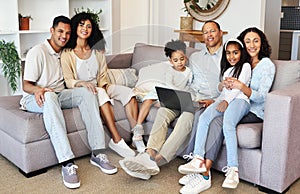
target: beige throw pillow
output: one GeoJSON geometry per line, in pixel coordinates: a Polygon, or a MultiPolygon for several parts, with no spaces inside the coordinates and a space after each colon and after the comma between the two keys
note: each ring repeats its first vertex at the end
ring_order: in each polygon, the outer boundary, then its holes
{"type": "Polygon", "coordinates": [[[108,78],[111,84],[121,85],[131,87],[131,88],[134,87],[138,79],[136,74],[136,70],[131,68],[127,68],[129,69],[108,69],[108,78]]]}

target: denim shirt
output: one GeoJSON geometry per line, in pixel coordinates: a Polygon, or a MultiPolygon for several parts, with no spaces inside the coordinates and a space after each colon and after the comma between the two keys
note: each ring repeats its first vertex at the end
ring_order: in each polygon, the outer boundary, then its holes
{"type": "Polygon", "coordinates": [[[250,98],[250,102],[251,106],[250,111],[260,118],[264,120],[264,109],[266,96],[270,89],[272,85],[274,79],[275,71],[275,66],[272,61],[268,58],[262,58],[256,66],[252,71],[252,76],[250,84],[250,89],[251,87],[252,91],[250,98]]]}
{"type": "Polygon", "coordinates": [[[216,99],[220,94],[217,88],[218,84],[219,84],[220,64],[222,53],[223,45],[214,53],[210,54],[206,47],[198,52],[192,54],[189,59],[189,66],[193,74],[192,81],[190,87],[194,102],[195,101],[207,99],[216,99]]]}

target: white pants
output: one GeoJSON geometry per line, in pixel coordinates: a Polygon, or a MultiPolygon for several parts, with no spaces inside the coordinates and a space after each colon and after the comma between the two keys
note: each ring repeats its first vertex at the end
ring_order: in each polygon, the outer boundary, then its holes
{"type": "Polygon", "coordinates": [[[107,102],[111,102],[112,106],[114,104],[113,101],[113,100],[117,100],[121,102],[124,107],[128,102],[129,102],[131,98],[135,96],[133,89],[130,88],[125,86],[119,85],[110,85],[107,90],[106,92],[105,89],[97,87],[98,97],[99,106],[101,106],[107,102]]]}

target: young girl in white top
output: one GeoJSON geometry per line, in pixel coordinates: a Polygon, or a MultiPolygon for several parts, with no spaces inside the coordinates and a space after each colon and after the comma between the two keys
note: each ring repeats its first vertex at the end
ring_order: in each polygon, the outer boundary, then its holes
{"type": "MultiPolygon", "coordinates": [[[[233,77],[249,86],[251,75],[251,67],[249,63],[246,63],[246,52],[241,42],[237,39],[229,39],[224,46],[221,62],[221,70],[220,77],[222,80],[219,85],[219,90],[222,91],[221,94],[216,101],[207,108],[200,116],[197,128],[193,159],[187,164],[178,167],[179,172],[184,174],[195,173],[201,173],[207,171],[204,162],[205,146],[210,122],[217,116],[224,115],[223,128],[226,143],[227,157],[227,168],[232,168],[236,173],[235,179],[233,182],[232,177],[226,177],[222,187],[232,188],[236,188],[239,181],[238,178],[238,163],[237,144],[236,127],[241,118],[249,112],[250,104],[248,97],[244,93],[237,89],[233,89],[231,90],[226,88],[224,83],[228,77],[233,77]]],[[[203,177],[208,179],[210,177],[203,177]]]]}

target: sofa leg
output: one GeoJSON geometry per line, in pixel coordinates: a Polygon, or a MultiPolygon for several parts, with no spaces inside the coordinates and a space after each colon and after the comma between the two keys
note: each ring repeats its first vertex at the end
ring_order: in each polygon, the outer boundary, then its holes
{"type": "Polygon", "coordinates": [[[42,169],[35,171],[27,173],[26,173],[22,170],[19,168],[19,172],[23,174],[26,178],[30,178],[37,175],[44,173],[48,172],[47,171],[47,168],[42,169]]]}
{"type": "MultiPolygon", "coordinates": [[[[280,193],[265,187],[259,186],[258,187],[259,191],[260,191],[270,194],[282,194],[280,193]]],[[[288,191],[290,187],[289,187],[281,193],[283,193],[283,194],[287,192],[288,191]]]]}

